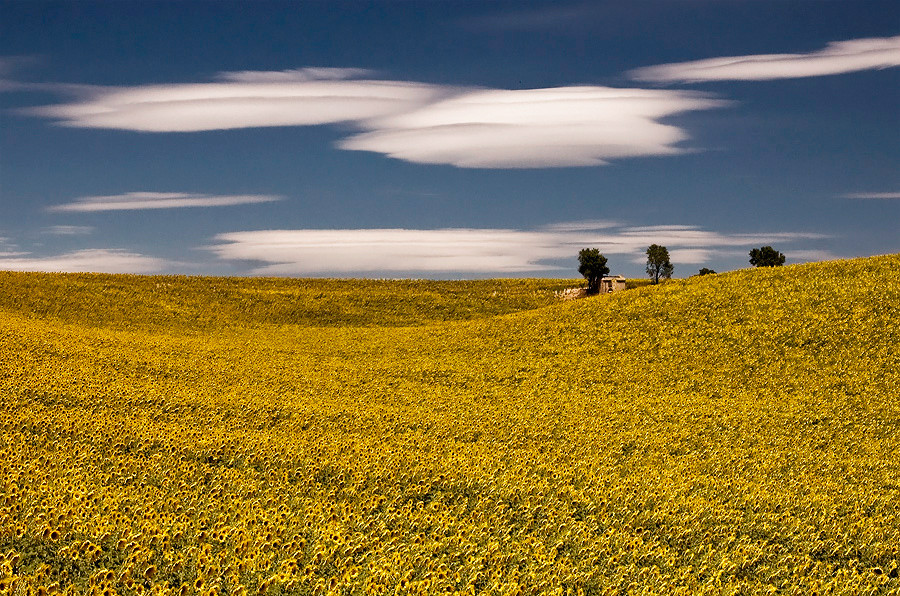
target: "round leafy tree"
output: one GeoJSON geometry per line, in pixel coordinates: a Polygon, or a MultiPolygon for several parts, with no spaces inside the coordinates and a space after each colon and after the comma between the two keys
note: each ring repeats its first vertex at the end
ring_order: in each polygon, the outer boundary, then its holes
{"type": "Polygon", "coordinates": [[[674,268],[670,261],[669,253],[666,247],[657,244],[653,244],[646,250],[647,258],[647,263],[646,270],[649,276],[653,279],[653,283],[658,283],[660,277],[667,279],[671,278],[674,268]]]}
{"type": "Polygon", "coordinates": [[[759,267],[771,267],[784,265],[785,261],[785,255],[769,246],[762,246],[764,247],[752,249],[749,254],[750,258],[749,260],[750,264],[759,267]]]}
{"type": "Polygon", "coordinates": [[[587,290],[589,294],[594,294],[599,292],[600,282],[603,277],[610,272],[607,266],[607,258],[601,254],[598,249],[585,248],[580,251],[578,257],[580,264],[578,270],[586,279],[588,284],[587,290]]]}

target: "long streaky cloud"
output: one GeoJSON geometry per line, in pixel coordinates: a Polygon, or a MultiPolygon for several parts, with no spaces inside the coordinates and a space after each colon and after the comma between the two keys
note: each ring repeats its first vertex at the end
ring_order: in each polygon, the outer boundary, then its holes
{"type": "Polygon", "coordinates": [[[621,223],[609,220],[585,220],[581,221],[564,222],[549,224],[540,228],[544,231],[557,232],[592,231],[611,228],[622,227],[621,223]]]}
{"type": "Polygon", "coordinates": [[[900,199],[900,192],[862,192],[860,193],[849,193],[841,196],[844,198],[855,199],[900,199]]]}
{"type": "Polygon", "coordinates": [[[223,82],[122,87],[97,87],[90,91],[78,90],[87,97],[77,102],[24,109],[21,113],[55,119],[61,126],[112,129],[148,132],[193,132],[261,127],[302,126],[328,124],[369,119],[415,108],[443,93],[443,89],[432,85],[397,81],[351,80],[340,78],[340,73],[349,76],[354,72],[322,73],[317,69],[303,69],[296,71],[222,73],[223,82]],[[319,78],[312,78],[318,72],[319,78]]]}
{"type": "Polygon", "coordinates": [[[0,270],[46,272],[132,273],[138,274],[157,273],[170,269],[174,264],[163,259],[152,257],[122,249],[85,249],[62,254],[42,257],[32,256],[26,253],[5,256],[0,252],[0,270]]]}
{"type": "Polygon", "coordinates": [[[677,155],[689,150],[681,145],[691,137],[684,129],[661,120],[677,114],[726,106],[730,103],[695,91],[577,86],[527,90],[475,89],[402,81],[363,79],[366,70],[306,68],[286,71],[248,71],[220,73],[217,82],[123,87],[60,86],[57,92],[74,96],[73,102],[22,109],[20,113],[51,119],[62,126],[164,133],[182,133],[260,127],[342,124],[353,131],[336,145],[341,149],[374,152],[410,162],[449,165],[465,168],[537,168],[606,165],[610,160],[638,157],[677,155]]]}
{"type": "Polygon", "coordinates": [[[265,195],[211,195],[191,193],[131,192],[117,195],[91,196],[78,198],[74,202],[48,207],[47,210],[53,212],[91,212],[125,210],[168,209],[173,208],[200,207],[216,207],[249,204],[266,203],[281,200],[281,196],[265,195]]]}
{"type": "Polygon", "coordinates": [[[654,243],[667,244],[678,263],[704,263],[738,247],[824,238],[817,234],[787,232],[727,235],[690,226],[657,226],[629,227],[609,222],[587,221],[583,225],[573,222],[531,230],[505,229],[313,229],[244,231],[220,234],[215,237],[215,243],[206,247],[222,260],[254,263],[253,275],[365,275],[391,273],[462,274],[506,274],[558,270],[560,260],[570,259],[583,247],[597,247],[605,254],[618,256],[627,261],[642,261],[647,246],[654,243]]]}
{"type": "Polygon", "coordinates": [[[638,81],[664,83],[682,82],[687,83],[710,81],[741,80],[753,81],[823,76],[900,66],[900,36],[881,38],[868,38],[831,42],[823,50],[802,54],[769,54],[723,57],[645,67],[633,70],[628,73],[631,78],[638,81]]]}
{"type": "Polygon", "coordinates": [[[339,68],[309,67],[307,68],[291,69],[279,71],[232,71],[219,73],[217,79],[225,81],[248,83],[283,83],[302,82],[318,80],[338,80],[359,78],[373,74],[371,70],[356,68],[339,68]]]}
{"type": "Polygon", "coordinates": [[[60,225],[55,225],[43,229],[42,233],[49,235],[60,236],[75,236],[91,234],[94,230],[94,228],[90,226],[60,225]]]}
{"type": "Polygon", "coordinates": [[[339,229],[335,230],[272,230],[226,233],[215,237],[220,243],[209,248],[222,259],[262,262],[266,264],[254,270],[256,274],[286,275],[299,273],[320,274],[384,271],[422,271],[435,272],[512,273],[548,269],[538,262],[544,258],[566,256],[559,246],[548,242],[552,237],[533,232],[496,229],[450,229],[428,230],[393,229],[339,229]]]}

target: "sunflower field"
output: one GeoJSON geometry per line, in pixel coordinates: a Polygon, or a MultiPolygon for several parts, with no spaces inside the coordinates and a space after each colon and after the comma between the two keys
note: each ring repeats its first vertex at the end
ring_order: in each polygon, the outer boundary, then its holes
{"type": "Polygon", "coordinates": [[[574,280],[493,280],[469,282],[289,280],[0,273],[0,594],[122,596],[485,594],[495,595],[760,594],[900,594],[900,255],[706,275],[569,302],[558,297],[574,280]]]}

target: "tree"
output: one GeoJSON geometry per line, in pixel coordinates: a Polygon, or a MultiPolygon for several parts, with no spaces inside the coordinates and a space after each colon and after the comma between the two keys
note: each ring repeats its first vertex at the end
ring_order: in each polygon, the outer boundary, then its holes
{"type": "Polygon", "coordinates": [[[599,292],[600,282],[604,275],[609,274],[609,269],[607,266],[607,258],[599,253],[599,249],[593,249],[585,248],[580,251],[578,257],[580,265],[578,270],[586,279],[588,283],[588,294],[594,294],[599,292]]]}
{"type": "Polygon", "coordinates": [[[752,249],[749,254],[750,258],[749,260],[750,264],[759,267],[771,267],[784,265],[785,261],[785,255],[769,246],[762,246],[764,247],[752,249]]]}
{"type": "Polygon", "coordinates": [[[669,280],[674,270],[674,268],[670,261],[669,254],[667,248],[653,243],[646,251],[647,257],[647,262],[646,271],[651,278],[653,278],[653,283],[658,284],[660,276],[669,280]]]}
{"type": "Polygon", "coordinates": [[[712,274],[716,274],[716,271],[705,267],[700,269],[698,275],[700,276],[712,274]]]}

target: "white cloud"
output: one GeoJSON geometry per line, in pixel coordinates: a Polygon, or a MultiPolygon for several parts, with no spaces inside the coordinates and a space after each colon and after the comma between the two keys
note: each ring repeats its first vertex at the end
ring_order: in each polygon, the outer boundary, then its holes
{"type": "Polygon", "coordinates": [[[693,226],[669,225],[649,226],[627,227],[622,229],[616,240],[627,246],[648,246],[653,243],[669,246],[695,248],[738,246],[745,246],[811,239],[822,239],[828,236],[815,233],[796,232],[786,233],[782,232],[749,234],[745,233],[727,234],[704,230],[693,226]]]}
{"type": "Polygon", "coordinates": [[[388,229],[363,229],[359,230],[273,230],[227,233],[215,237],[221,243],[210,247],[218,257],[228,260],[258,261],[266,264],[254,270],[255,274],[321,274],[386,271],[475,272],[511,273],[547,269],[539,261],[568,255],[551,235],[517,230],[489,229],[450,229],[428,230],[388,229]]]}
{"type": "MultiPolygon", "coordinates": [[[[707,249],[697,248],[691,249],[687,248],[685,249],[674,249],[670,251],[670,259],[673,263],[686,264],[699,264],[708,263],[715,255],[715,251],[707,249]]],[[[646,263],[646,254],[642,253],[639,260],[640,263],[646,263]]]]}
{"type": "Polygon", "coordinates": [[[150,132],[190,132],[258,127],[315,125],[352,121],[382,116],[413,108],[433,99],[442,89],[428,84],[371,80],[344,80],[341,75],[349,76],[360,71],[339,69],[303,69],[295,71],[222,73],[224,81],[215,83],[152,85],[129,87],[97,87],[77,90],[84,98],[77,102],[24,109],[22,113],[55,119],[61,126],[115,129],[150,132]]]}
{"type": "Polygon", "coordinates": [[[862,193],[849,193],[841,196],[844,198],[859,199],[900,199],[900,192],[864,192],[862,193]]]}
{"type": "Polygon", "coordinates": [[[134,273],[160,273],[172,264],[165,260],[127,251],[123,249],[85,249],[48,257],[5,256],[0,252],[0,270],[58,272],[134,273]]]}
{"type": "Polygon", "coordinates": [[[93,232],[94,228],[90,226],[60,225],[45,227],[42,231],[44,234],[61,236],[66,236],[87,235],[93,232]]]}
{"type": "Polygon", "coordinates": [[[0,259],[8,257],[16,257],[29,254],[24,252],[19,251],[17,245],[8,238],[0,235],[0,259]]]}
{"type": "Polygon", "coordinates": [[[81,197],[70,203],[48,207],[47,211],[58,212],[90,212],[120,210],[138,210],[195,207],[212,207],[262,203],[277,201],[283,197],[268,195],[211,195],[192,193],[131,192],[117,195],[95,196],[81,197]]]}
{"type": "Polygon", "coordinates": [[[310,67],[306,68],[292,69],[278,71],[235,71],[218,73],[217,80],[246,83],[301,82],[320,80],[332,80],[353,79],[373,75],[371,70],[356,68],[335,68],[310,67]]]}
{"type": "Polygon", "coordinates": [[[63,126],[154,132],[190,132],[270,126],[300,126],[345,123],[361,131],[337,143],[340,148],[375,152],[406,161],[477,168],[519,168],[604,165],[611,159],[681,154],[687,151],[678,145],[690,137],[684,129],[659,121],[676,114],[725,106],[729,103],[696,92],[579,86],[528,90],[471,89],[411,82],[354,78],[371,73],[358,69],[323,69],[310,68],[284,71],[244,71],[219,74],[219,82],[125,87],[59,87],[59,92],[75,94],[74,102],[23,109],[24,114],[54,119],[63,126]]]}
{"type": "Polygon", "coordinates": [[[233,232],[215,236],[216,243],[207,248],[223,260],[257,263],[253,275],[320,275],[394,273],[447,273],[502,274],[557,270],[559,261],[572,258],[581,247],[598,247],[606,256],[617,255],[634,262],[644,263],[646,247],[653,243],[667,245],[674,263],[704,263],[734,247],[749,247],[760,244],[783,243],[823,237],[817,234],[795,233],[725,234],[703,230],[692,226],[665,226],[623,227],[603,222],[588,222],[581,226],[572,222],[533,231],[510,229],[449,229],[427,230],[403,229],[271,230],[233,232]]]}
{"type": "Polygon", "coordinates": [[[688,139],[687,133],[679,127],[660,123],[660,119],[679,113],[723,106],[726,102],[695,93],[637,89],[619,89],[603,87],[565,87],[531,90],[484,90],[470,92],[424,106],[417,110],[362,123],[371,131],[353,136],[339,143],[340,148],[378,152],[410,162],[453,165],[466,168],[521,168],[605,165],[610,159],[679,154],[685,152],[677,144],[688,139]]]}
{"type": "Polygon", "coordinates": [[[545,231],[558,232],[583,231],[592,231],[622,226],[618,222],[606,220],[587,220],[583,221],[563,222],[545,225],[541,229],[545,231]]]}
{"type": "Polygon", "coordinates": [[[654,82],[692,82],[734,80],[766,80],[834,75],[852,72],[900,66],[900,36],[882,38],[869,38],[832,42],[821,50],[804,54],[774,54],[735,56],[659,65],[635,69],[628,73],[633,80],[654,82]]]}

